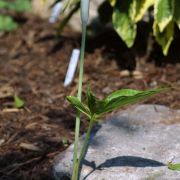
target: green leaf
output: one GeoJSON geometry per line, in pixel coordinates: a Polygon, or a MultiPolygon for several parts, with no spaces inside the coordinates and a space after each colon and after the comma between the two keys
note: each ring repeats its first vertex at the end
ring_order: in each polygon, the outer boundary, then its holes
{"type": "Polygon", "coordinates": [[[16,108],[20,108],[24,107],[25,103],[21,98],[16,95],[14,97],[14,105],[16,108]]]}
{"type": "Polygon", "coordinates": [[[77,109],[81,112],[85,114],[88,118],[92,119],[93,118],[94,120],[98,118],[106,113],[110,112],[114,110],[130,104],[132,104],[145,99],[151,96],[166,90],[165,88],[163,89],[159,89],[143,91],[128,89],[124,89],[116,91],[112,93],[102,100],[98,100],[93,94],[90,89],[88,89],[86,94],[87,100],[87,105],[80,102],[77,97],[73,96],[68,96],[67,98],[70,103],[77,109]]]}
{"type": "MultiPolygon", "coordinates": [[[[163,32],[166,27],[171,22],[173,18],[173,0],[155,0],[154,11],[155,15],[154,16],[156,22],[159,27],[159,31],[162,32],[163,32]]],[[[179,0],[175,0],[177,1],[179,0]]]]}
{"type": "Polygon", "coordinates": [[[91,114],[95,114],[94,113],[96,110],[96,106],[95,108],[96,101],[97,101],[95,96],[93,94],[90,88],[88,88],[86,95],[87,99],[87,103],[90,110],[91,114]]]}
{"type": "Polygon", "coordinates": [[[12,17],[8,16],[0,15],[0,31],[12,31],[16,29],[17,28],[17,24],[13,21],[12,17]]]}
{"type": "Polygon", "coordinates": [[[132,47],[133,44],[136,36],[136,24],[134,23],[133,22],[130,16],[131,12],[132,14],[131,9],[132,2],[131,0],[128,0],[124,1],[118,1],[118,2],[114,8],[112,18],[113,26],[116,31],[121,38],[126,44],[128,47],[132,47]]]}
{"type": "Polygon", "coordinates": [[[136,95],[139,93],[144,92],[142,91],[130,89],[120,89],[122,90],[118,90],[112,93],[106,97],[106,101],[110,101],[116,98],[124,96],[124,97],[128,97],[136,95]]]}
{"type": "Polygon", "coordinates": [[[79,111],[83,113],[89,118],[91,117],[91,114],[89,109],[85,104],[81,103],[79,99],[77,97],[73,96],[67,96],[66,98],[71,104],[71,105],[79,111]]]}
{"type": "Polygon", "coordinates": [[[153,5],[155,0],[133,0],[133,6],[132,4],[133,8],[132,6],[133,11],[132,16],[133,21],[137,22],[141,20],[143,17],[145,13],[148,9],[150,7],[153,5]]]}
{"type": "Polygon", "coordinates": [[[99,100],[93,95],[92,91],[88,88],[86,96],[87,96],[87,103],[91,113],[91,116],[98,115],[104,112],[103,111],[103,110],[105,106],[105,101],[101,100],[99,100]]]}
{"type": "Polygon", "coordinates": [[[64,147],[67,147],[68,145],[68,139],[67,138],[63,138],[62,141],[64,147]]]}
{"type": "Polygon", "coordinates": [[[7,8],[8,7],[8,3],[3,0],[0,0],[0,9],[7,8]]]}
{"type": "Polygon", "coordinates": [[[153,29],[153,33],[155,37],[157,42],[161,45],[163,50],[163,54],[166,55],[168,54],[168,51],[172,41],[173,41],[174,31],[174,23],[171,21],[166,27],[163,32],[161,32],[157,23],[155,22],[154,21],[153,29]]]}
{"type": "Polygon", "coordinates": [[[175,170],[180,171],[180,163],[175,164],[171,163],[168,163],[168,169],[173,170],[175,170]]]}
{"type": "Polygon", "coordinates": [[[174,0],[174,19],[177,24],[180,30],[180,0],[174,0]]]}
{"type": "Polygon", "coordinates": [[[103,100],[105,103],[104,110],[103,108],[103,113],[110,112],[114,110],[130,104],[133,104],[143,100],[151,96],[161,92],[163,90],[161,89],[152,90],[142,91],[127,89],[122,89],[124,90],[119,90],[114,92],[108,96],[103,100]]]}
{"type": "Polygon", "coordinates": [[[9,3],[8,7],[9,9],[21,12],[26,11],[30,11],[31,9],[31,2],[28,0],[16,0],[13,2],[9,3]]]}
{"type": "Polygon", "coordinates": [[[115,6],[116,2],[116,0],[109,0],[109,3],[112,5],[110,6],[115,6]]]}

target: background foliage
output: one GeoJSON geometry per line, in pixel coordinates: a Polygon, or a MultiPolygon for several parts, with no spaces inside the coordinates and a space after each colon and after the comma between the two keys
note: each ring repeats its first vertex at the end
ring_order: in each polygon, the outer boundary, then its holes
{"type": "MultiPolygon", "coordinates": [[[[147,20],[148,18],[150,24],[150,19],[153,19],[152,28],[154,36],[157,42],[162,48],[163,54],[167,55],[169,49],[174,37],[175,26],[179,26],[177,27],[180,28],[180,0],[120,0],[106,0],[99,6],[99,14],[101,21],[105,24],[111,22],[113,27],[117,33],[129,48],[133,46],[137,34],[137,30],[138,22],[144,20],[145,15],[147,20]]],[[[72,15],[72,10],[81,0],[69,0],[64,3],[64,9],[68,9],[72,15]]],[[[58,0],[54,2],[56,3],[64,0],[58,0]]]]}
{"type": "Polygon", "coordinates": [[[9,10],[11,10],[13,12],[20,12],[29,11],[31,8],[31,2],[28,0],[16,0],[10,1],[4,0],[0,0],[0,13],[1,11],[0,20],[0,31],[11,31],[17,28],[17,24],[14,20],[12,16],[9,14],[9,10]]]}

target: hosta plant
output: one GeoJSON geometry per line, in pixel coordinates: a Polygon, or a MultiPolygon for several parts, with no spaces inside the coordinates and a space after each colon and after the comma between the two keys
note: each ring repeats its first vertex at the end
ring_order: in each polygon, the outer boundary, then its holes
{"type": "MultiPolygon", "coordinates": [[[[148,18],[153,18],[153,24],[152,26],[153,34],[157,42],[162,48],[163,54],[167,55],[170,46],[173,40],[174,36],[174,29],[176,25],[180,29],[180,0],[106,0],[99,6],[100,19],[111,22],[113,27],[117,33],[129,48],[133,46],[137,33],[137,27],[139,21],[143,20],[145,14],[151,16],[148,18]],[[149,9],[153,9],[150,12],[149,9]]],[[[76,12],[79,5],[80,0],[66,0],[64,4],[64,9],[68,9],[69,13],[61,25],[61,29],[66,24],[73,14],[75,12],[76,12]]],[[[64,0],[56,0],[56,2],[60,1],[64,2],[64,0]]]]}
{"type": "Polygon", "coordinates": [[[0,0],[0,12],[3,12],[0,15],[0,31],[11,31],[16,29],[18,25],[17,24],[13,19],[12,16],[9,15],[8,11],[19,12],[29,11],[31,8],[31,4],[30,0],[15,0],[11,1],[5,0],[0,0]]]}

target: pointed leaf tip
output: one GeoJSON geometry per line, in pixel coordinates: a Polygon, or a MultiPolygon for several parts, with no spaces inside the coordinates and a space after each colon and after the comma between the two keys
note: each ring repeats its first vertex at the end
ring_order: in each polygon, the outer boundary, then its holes
{"type": "Polygon", "coordinates": [[[14,97],[14,105],[16,108],[20,108],[24,107],[25,103],[21,98],[16,95],[14,97]]]}
{"type": "Polygon", "coordinates": [[[77,97],[73,96],[67,96],[66,99],[70,102],[73,107],[84,114],[89,118],[90,117],[90,113],[89,109],[84,103],[80,102],[80,101],[77,97]]]}

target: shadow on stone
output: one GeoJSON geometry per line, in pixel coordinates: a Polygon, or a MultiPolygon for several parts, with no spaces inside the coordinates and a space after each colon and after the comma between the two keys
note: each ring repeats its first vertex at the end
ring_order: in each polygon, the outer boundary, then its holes
{"type": "Polygon", "coordinates": [[[52,174],[54,180],[71,180],[71,174],[69,172],[65,172],[61,171],[60,172],[56,173],[58,172],[52,174]]]}
{"type": "Polygon", "coordinates": [[[119,157],[112,158],[107,160],[103,163],[96,167],[95,163],[93,162],[89,162],[86,160],[85,159],[84,164],[88,166],[88,165],[92,167],[94,169],[87,175],[86,176],[83,180],[84,180],[91,174],[96,170],[102,170],[103,168],[118,167],[128,166],[131,167],[139,167],[143,168],[148,167],[154,167],[165,166],[165,164],[161,163],[161,162],[150,159],[140,157],[132,156],[117,156],[119,157]]]}
{"type": "Polygon", "coordinates": [[[143,158],[134,156],[120,156],[115,158],[114,158],[106,160],[106,161],[97,167],[97,169],[112,167],[120,166],[124,166],[139,167],[153,167],[164,166],[164,164],[160,162],[150,159],[143,158]]]}
{"type": "Polygon", "coordinates": [[[119,129],[124,130],[122,131],[128,133],[132,134],[138,131],[139,131],[139,127],[138,126],[134,126],[134,121],[133,123],[130,119],[129,121],[129,118],[121,116],[122,117],[115,117],[109,121],[107,122],[111,125],[110,127],[112,126],[119,129]]]}

